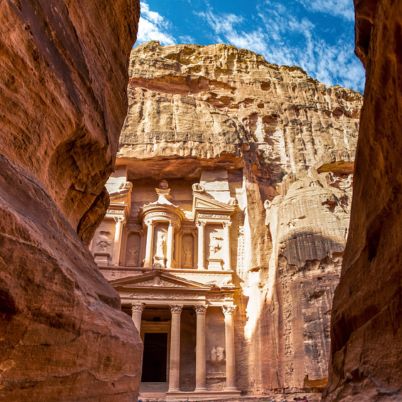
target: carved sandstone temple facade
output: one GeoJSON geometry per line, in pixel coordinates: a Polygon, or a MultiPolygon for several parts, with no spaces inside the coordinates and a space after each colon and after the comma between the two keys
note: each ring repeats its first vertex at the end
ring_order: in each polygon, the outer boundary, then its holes
{"type": "Polygon", "coordinates": [[[152,181],[130,180],[130,166],[120,166],[109,182],[111,205],[90,247],[97,263],[106,277],[120,294],[123,309],[130,313],[144,343],[142,386],[142,394],[166,393],[168,399],[191,397],[237,397],[234,325],[235,295],[236,289],[234,276],[237,266],[241,262],[243,250],[239,242],[237,218],[238,202],[229,187],[228,172],[224,170],[202,172],[199,181],[192,180],[152,181]]]}

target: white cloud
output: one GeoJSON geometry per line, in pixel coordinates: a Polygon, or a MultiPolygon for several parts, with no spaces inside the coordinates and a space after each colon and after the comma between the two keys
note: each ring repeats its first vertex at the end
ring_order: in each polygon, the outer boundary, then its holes
{"type": "Polygon", "coordinates": [[[227,14],[215,15],[210,11],[202,12],[197,14],[207,22],[213,30],[215,34],[215,39],[219,42],[228,43],[241,48],[245,48],[263,54],[267,49],[267,44],[265,41],[265,35],[261,29],[246,32],[246,31],[237,29],[236,25],[243,23],[243,18],[234,14],[227,14]]]}
{"type": "Polygon", "coordinates": [[[353,4],[352,0],[298,0],[299,3],[303,5],[307,9],[313,11],[329,14],[333,16],[342,17],[352,22],[354,18],[353,4]]]}
{"type": "Polygon", "coordinates": [[[171,45],[176,43],[175,38],[169,32],[170,25],[168,21],[162,16],[157,12],[151,10],[148,5],[145,1],[141,1],[141,13],[137,38],[137,42],[140,43],[152,40],[160,41],[164,45],[171,45]]]}
{"type": "MultiPolygon", "coordinates": [[[[339,84],[354,89],[362,90],[364,79],[364,71],[359,61],[354,55],[353,42],[345,43],[341,38],[336,43],[330,44],[317,34],[315,25],[309,19],[292,14],[289,9],[280,4],[269,1],[264,9],[260,7],[258,15],[262,23],[262,27],[250,30],[241,29],[243,18],[234,14],[218,14],[210,9],[206,12],[198,13],[208,24],[212,29],[217,41],[252,50],[263,55],[269,62],[284,65],[296,65],[301,67],[315,78],[329,85],[339,84]]],[[[340,5],[337,12],[344,13],[343,17],[349,16],[345,10],[347,0],[338,0],[340,5]]],[[[311,7],[321,7],[321,12],[326,8],[322,5],[324,0],[310,0],[311,7]]],[[[328,0],[328,3],[334,3],[335,0],[328,0]]],[[[253,24],[257,26],[261,24],[253,24]]]]}
{"type": "Polygon", "coordinates": [[[180,35],[179,37],[180,43],[187,43],[185,44],[195,43],[195,39],[191,36],[189,35],[180,35]]]}

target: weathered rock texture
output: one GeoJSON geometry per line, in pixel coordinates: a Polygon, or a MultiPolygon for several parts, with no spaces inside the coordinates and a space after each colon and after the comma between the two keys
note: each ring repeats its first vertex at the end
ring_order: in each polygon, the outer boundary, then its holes
{"type": "Polygon", "coordinates": [[[298,67],[281,67],[267,63],[262,57],[251,52],[224,45],[202,46],[186,45],[163,47],[154,41],[133,50],[130,63],[129,112],[121,135],[117,163],[128,167],[127,177],[131,179],[197,179],[202,171],[213,169],[228,169],[232,196],[238,200],[239,219],[231,230],[231,236],[237,238],[236,267],[238,291],[236,326],[237,384],[242,391],[255,394],[277,389],[291,390],[322,387],[326,380],[329,351],[329,322],[333,292],[338,280],[348,223],[354,155],[362,98],[358,93],[338,87],[327,87],[309,77],[298,67]]]}
{"type": "Polygon", "coordinates": [[[336,291],[332,316],[332,358],[329,386],[327,390],[326,400],[371,401],[402,401],[402,253],[401,249],[402,239],[402,186],[401,165],[402,143],[400,134],[402,123],[402,107],[401,103],[402,89],[402,2],[384,1],[356,1],[356,50],[366,67],[367,76],[356,161],[356,171],[350,231],[343,264],[341,281],[336,291]]]}
{"type": "Polygon", "coordinates": [[[88,240],[107,205],[107,194],[103,186],[112,169],[120,130],[126,111],[126,92],[128,56],[135,38],[139,13],[138,0],[99,1],[68,1],[39,0],[19,1],[5,0],[0,3],[0,129],[0,399],[6,401],[133,401],[136,393],[141,345],[129,317],[119,312],[119,297],[103,278],[80,239],[88,240]]]}

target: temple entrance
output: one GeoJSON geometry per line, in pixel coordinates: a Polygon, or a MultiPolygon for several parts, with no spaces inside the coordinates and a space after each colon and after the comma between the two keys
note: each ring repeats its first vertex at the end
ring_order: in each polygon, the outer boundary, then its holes
{"type": "Polygon", "coordinates": [[[142,377],[141,382],[167,382],[167,357],[168,337],[168,333],[144,333],[144,347],[143,358],[142,377]]]}

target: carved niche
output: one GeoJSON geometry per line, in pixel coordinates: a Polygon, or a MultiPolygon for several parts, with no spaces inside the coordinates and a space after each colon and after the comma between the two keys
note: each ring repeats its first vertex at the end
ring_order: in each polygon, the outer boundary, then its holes
{"type": "Polygon", "coordinates": [[[207,225],[206,230],[206,255],[207,259],[208,269],[215,270],[219,270],[223,269],[223,248],[224,244],[223,229],[221,226],[215,225],[207,225]]]}
{"type": "Polygon", "coordinates": [[[140,265],[140,258],[141,238],[139,233],[135,232],[130,232],[127,238],[126,249],[126,265],[129,266],[139,267],[140,265]]]}
{"type": "Polygon", "coordinates": [[[93,244],[93,252],[94,258],[96,263],[100,265],[108,265],[112,255],[113,243],[113,239],[111,231],[104,229],[106,230],[99,230],[94,240],[93,244]]]}
{"type": "Polygon", "coordinates": [[[182,243],[181,262],[182,268],[194,268],[194,238],[192,234],[191,233],[187,233],[182,236],[182,243]]]}

